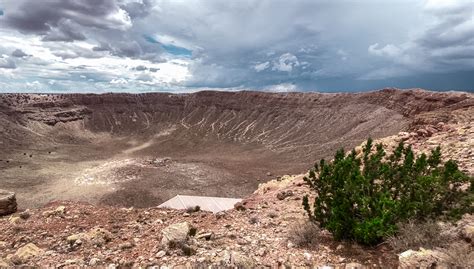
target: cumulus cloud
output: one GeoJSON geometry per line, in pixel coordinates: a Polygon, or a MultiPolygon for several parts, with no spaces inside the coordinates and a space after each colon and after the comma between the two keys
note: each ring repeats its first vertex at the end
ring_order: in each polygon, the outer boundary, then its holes
{"type": "Polygon", "coordinates": [[[128,84],[128,81],[126,79],[122,78],[114,78],[116,79],[112,79],[110,82],[110,84],[128,84]]]}
{"type": "Polygon", "coordinates": [[[299,66],[300,64],[297,57],[294,55],[290,53],[285,53],[280,56],[278,60],[273,63],[273,65],[272,70],[276,70],[284,72],[290,72],[294,69],[292,68],[299,66]]]}
{"type": "Polygon", "coordinates": [[[376,43],[369,46],[368,51],[370,54],[378,56],[382,56],[386,57],[393,58],[400,56],[401,52],[401,49],[394,45],[390,44],[384,46],[379,48],[379,45],[380,44],[376,43]]]}
{"type": "Polygon", "coordinates": [[[267,61],[267,62],[260,63],[255,65],[254,68],[257,72],[260,72],[269,68],[270,66],[270,62],[267,61]]]}
{"type": "Polygon", "coordinates": [[[263,91],[274,92],[294,92],[299,90],[298,88],[295,84],[287,83],[284,83],[280,84],[267,86],[262,89],[263,91]]]}

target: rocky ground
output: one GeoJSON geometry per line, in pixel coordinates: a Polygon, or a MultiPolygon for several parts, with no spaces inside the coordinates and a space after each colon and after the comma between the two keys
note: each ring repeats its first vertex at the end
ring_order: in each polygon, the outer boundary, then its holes
{"type": "MultiPolygon", "coordinates": [[[[301,198],[309,190],[302,179],[303,175],[286,176],[261,184],[257,190],[232,210],[215,214],[204,212],[189,212],[161,209],[155,207],[143,209],[110,207],[63,201],[53,202],[42,208],[23,211],[0,219],[0,267],[28,266],[51,267],[70,267],[85,266],[114,268],[121,267],[190,268],[199,267],[269,267],[274,268],[328,266],[332,268],[393,267],[433,266],[449,266],[450,258],[441,250],[415,249],[397,253],[385,243],[373,248],[363,247],[355,243],[334,241],[329,233],[323,230],[315,230],[312,245],[300,246],[301,240],[298,235],[302,227],[307,227],[306,217],[301,206],[301,198]]],[[[420,153],[440,145],[445,156],[457,160],[462,170],[474,176],[474,111],[472,107],[455,111],[453,120],[422,125],[411,131],[377,140],[392,148],[401,140],[411,144],[416,152],[420,153]]],[[[474,216],[466,215],[457,225],[448,229],[465,249],[462,263],[467,267],[474,266],[473,246],[474,228],[474,216]]]]}

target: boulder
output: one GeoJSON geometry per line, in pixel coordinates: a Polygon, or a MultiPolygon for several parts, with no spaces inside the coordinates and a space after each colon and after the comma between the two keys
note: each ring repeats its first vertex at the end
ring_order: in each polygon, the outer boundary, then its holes
{"type": "Polygon", "coordinates": [[[183,223],[179,223],[173,224],[167,227],[162,230],[162,236],[163,234],[162,241],[161,240],[162,245],[167,246],[172,242],[185,242],[187,239],[190,232],[191,228],[190,224],[187,222],[181,222],[183,223]]]}
{"type": "Polygon", "coordinates": [[[12,261],[16,264],[20,264],[25,263],[32,258],[41,255],[44,251],[32,243],[30,243],[18,249],[14,255],[13,254],[12,261]]]}
{"type": "Polygon", "coordinates": [[[29,217],[30,219],[31,214],[29,210],[26,210],[24,211],[20,213],[19,212],[19,217],[24,220],[28,219],[29,217]]]}
{"type": "Polygon", "coordinates": [[[91,239],[92,244],[97,246],[101,246],[110,241],[114,238],[113,237],[112,233],[105,229],[101,228],[94,228],[88,232],[88,235],[91,239]]]}
{"type": "Polygon", "coordinates": [[[443,261],[443,253],[436,250],[433,250],[420,248],[420,250],[418,251],[411,250],[411,249],[399,254],[399,268],[430,268],[433,266],[435,266],[443,261]]]}
{"type": "Polygon", "coordinates": [[[430,133],[426,130],[422,128],[420,129],[418,129],[416,133],[417,133],[418,136],[423,137],[429,137],[430,135],[430,133]]]}
{"type": "Polygon", "coordinates": [[[284,200],[285,198],[293,196],[293,192],[290,190],[285,190],[287,191],[282,191],[278,193],[276,197],[280,200],[284,200]]]}
{"type": "Polygon", "coordinates": [[[80,233],[69,236],[66,239],[67,242],[72,245],[75,244],[77,245],[82,243],[89,244],[96,246],[102,246],[104,245],[113,239],[113,235],[108,230],[101,228],[96,227],[92,229],[86,233],[80,233]]]}
{"type": "Polygon", "coordinates": [[[8,191],[0,189],[0,216],[3,216],[11,214],[16,212],[17,209],[17,205],[15,193],[13,192],[8,191]]]}
{"type": "Polygon", "coordinates": [[[243,205],[245,204],[241,202],[237,202],[234,206],[234,209],[240,211],[245,211],[246,209],[245,205],[243,205]]]}
{"type": "Polygon", "coordinates": [[[472,243],[470,244],[474,244],[474,224],[470,224],[472,225],[465,226],[462,230],[461,232],[464,239],[470,242],[472,243]]]}
{"type": "Polygon", "coordinates": [[[255,268],[256,265],[254,260],[249,257],[246,255],[242,255],[241,253],[233,251],[232,253],[231,251],[230,261],[231,265],[232,265],[236,268],[255,268]]]}
{"type": "Polygon", "coordinates": [[[42,215],[45,217],[57,216],[61,216],[62,217],[65,213],[66,207],[61,205],[62,206],[58,206],[56,209],[52,210],[48,210],[43,212],[42,215]]]}
{"type": "Polygon", "coordinates": [[[5,260],[1,258],[0,259],[0,268],[10,268],[12,267],[10,263],[5,260]]]}
{"type": "Polygon", "coordinates": [[[12,215],[12,216],[9,217],[9,222],[13,224],[19,224],[21,222],[21,218],[17,216],[12,215]]]}

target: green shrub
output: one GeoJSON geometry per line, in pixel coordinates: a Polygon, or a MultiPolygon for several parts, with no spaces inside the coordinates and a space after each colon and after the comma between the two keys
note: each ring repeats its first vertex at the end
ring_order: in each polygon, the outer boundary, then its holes
{"type": "Polygon", "coordinates": [[[397,228],[396,223],[403,222],[409,219],[422,220],[428,218],[459,218],[464,212],[473,212],[472,178],[468,177],[458,169],[456,162],[450,160],[441,165],[441,151],[439,147],[432,151],[429,156],[422,154],[416,158],[410,145],[406,146],[401,142],[391,155],[387,156],[381,143],[374,147],[371,139],[369,138],[360,155],[354,150],[346,156],[344,149],[338,150],[332,162],[327,162],[323,159],[310,170],[309,176],[304,179],[317,194],[312,207],[307,196],[303,197],[303,205],[311,220],[330,231],[336,239],[352,239],[364,244],[371,245],[381,242],[385,237],[395,234],[397,228]],[[467,191],[462,191],[460,187],[470,182],[472,187],[467,191]]]}

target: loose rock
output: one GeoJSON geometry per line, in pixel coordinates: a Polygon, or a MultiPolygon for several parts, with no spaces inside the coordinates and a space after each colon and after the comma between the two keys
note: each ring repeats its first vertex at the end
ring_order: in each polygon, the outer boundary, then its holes
{"type": "Polygon", "coordinates": [[[30,259],[37,256],[41,255],[44,251],[32,243],[30,243],[22,247],[17,250],[12,258],[12,261],[16,264],[21,264],[26,262],[30,259]]]}
{"type": "Polygon", "coordinates": [[[179,223],[173,224],[169,226],[162,230],[162,233],[163,237],[161,242],[163,246],[168,246],[170,242],[183,242],[187,240],[191,227],[188,222],[181,222],[183,223],[179,223]]]}
{"type": "Polygon", "coordinates": [[[12,192],[5,190],[0,189],[0,216],[3,216],[11,214],[16,212],[17,208],[16,196],[14,192],[12,192]]]}

